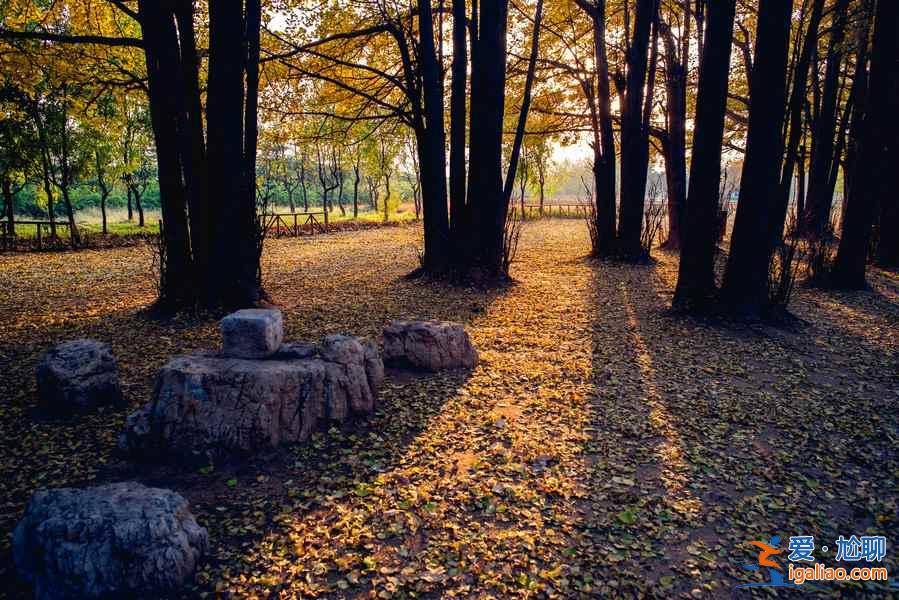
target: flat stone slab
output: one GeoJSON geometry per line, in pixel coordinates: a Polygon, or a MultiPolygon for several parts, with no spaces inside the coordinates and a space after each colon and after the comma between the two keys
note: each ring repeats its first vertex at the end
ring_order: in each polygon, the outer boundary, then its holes
{"type": "Polygon", "coordinates": [[[124,597],[156,597],[173,592],[192,577],[198,562],[208,547],[208,533],[196,521],[183,497],[169,490],[147,487],[134,481],[83,489],[65,488],[35,491],[29,502],[23,518],[14,531],[12,549],[16,568],[23,578],[34,585],[34,598],[45,599],[115,598],[124,597]]]}
{"type": "Polygon", "coordinates": [[[220,325],[223,341],[222,352],[226,357],[256,359],[269,357],[277,351],[281,345],[283,338],[283,320],[281,312],[275,309],[243,309],[230,314],[223,318],[220,325]]]}
{"type": "Polygon", "coordinates": [[[105,343],[91,339],[77,339],[55,345],[44,354],[37,368],[36,375],[40,406],[49,411],[57,413],[70,413],[76,411],[92,409],[104,405],[120,404],[123,400],[117,370],[117,365],[110,346],[105,343]]]}
{"type": "Polygon", "coordinates": [[[479,361],[478,354],[462,324],[442,321],[417,321],[395,320],[383,329],[383,360],[387,365],[431,371],[458,368],[473,368],[479,361]]]}
{"type": "Polygon", "coordinates": [[[373,343],[347,336],[334,335],[325,337],[320,344],[286,344],[272,357],[260,361],[209,354],[198,354],[175,357],[159,372],[150,402],[142,409],[130,415],[119,441],[119,448],[137,457],[150,458],[163,455],[183,456],[234,451],[249,452],[307,440],[318,426],[345,421],[352,416],[370,414],[375,408],[377,391],[383,380],[383,365],[373,343]]]}

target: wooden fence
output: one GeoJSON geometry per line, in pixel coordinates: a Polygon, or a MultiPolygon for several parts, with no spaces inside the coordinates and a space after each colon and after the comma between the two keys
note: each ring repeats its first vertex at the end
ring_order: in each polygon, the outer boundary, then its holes
{"type": "Polygon", "coordinates": [[[266,235],[272,235],[276,237],[290,236],[295,237],[299,236],[301,232],[307,230],[311,233],[327,233],[328,227],[328,211],[317,211],[316,212],[272,213],[260,215],[266,235]],[[321,217],[320,221],[317,217],[321,217]]]}
{"type": "Polygon", "coordinates": [[[71,225],[68,220],[51,222],[48,220],[16,220],[12,224],[6,218],[0,220],[0,246],[4,250],[11,250],[15,245],[15,237],[16,239],[15,227],[22,225],[31,225],[36,227],[36,243],[38,250],[42,250],[44,245],[44,241],[53,239],[51,234],[53,224],[58,229],[67,229],[71,231],[71,225]],[[46,228],[46,234],[43,232],[46,228]]]}
{"type": "Polygon", "coordinates": [[[542,217],[586,217],[590,208],[585,204],[547,204],[542,206],[534,204],[527,204],[523,207],[519,204],[510,204],[510,211],[511,215],[525,218],[542,217]]]}

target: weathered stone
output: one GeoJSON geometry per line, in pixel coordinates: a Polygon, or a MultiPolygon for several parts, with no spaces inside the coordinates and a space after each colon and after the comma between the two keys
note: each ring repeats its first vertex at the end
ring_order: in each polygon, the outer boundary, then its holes
{"type": "Polygon", "coordinates": [[[273,309],[245,309],[234,312],[223,318],[220,325],[223,341],[222,353],[228,357],[254,359],[266,358],[274,354],[280,348],[283,337],[283,323],[281,311],[273,309]]]}
{"type": "Polygon", "coordinates": [[[352,416],[374,411],[377,389],[383,368],[375,348],[367,350],[358,339],[345,336],[327,336],[320,345],[287,343],[271,358],[264,360],[237,359],[205,354],[174,357],[159,373],[150,404],[128,417],[125,429],[119,440],[120,448],[138,456],[165,454],[181,455],[225,451],[253,451],[306,440],[317,426],[330,422],[341,422],[352,416]]]}
{"type": "Polygon", "coordinates": [[[387,365],[433,371],[456,368],[473,368],[478,362],[478,355],[471,343],[467,333],[462,325],[458,323],[435,321],[392,321],[383,331],[384,348],[383,359],[387,365]]]}
{"type": "Polygon", "coordinates": [[[14,533],[12,546],[15,564],[21,576],[34,585],[34,597],[41,599],[60,599],[126,597],[157,597],[174,591],[191,577],[208,543],[207,531],[198,525],[183,496],[169,490],[147,487],[135,482],[124,482],[92,488],[40,490],[34,493],[14,533]]]}
{"type": "Polygon", "coordinates": [[[61,343],[51,348],[42,358],[36,372],[37,384],[41,406],[50,411],[61,413],[94,408],[99,406],[122,403],[122,397],[115,360],[109,345],[100,341],[88,339],[80,339],[61,343]]]}

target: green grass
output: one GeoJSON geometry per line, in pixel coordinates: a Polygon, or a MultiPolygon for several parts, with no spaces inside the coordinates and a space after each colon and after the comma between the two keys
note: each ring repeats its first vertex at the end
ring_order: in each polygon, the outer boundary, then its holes
{"type": "MultiPolygon", "coordinates": [[[[109,222],[107,227],[108,235],[123,236],[158,233],[158,221],[154,220],[151,222],[147,222],[144,228],[139,227],[136,222],[109,222]]],[[[34,238],[37,234],[37,226],[30,224],[15,224],[16,236],[23,238],[34,238]]],[[[102,230],[102,225],[98,223],[78,223],[79,232],[83,235],[99,234],[102,230]]],[[[69,234],[67,224],[57,222],[57,236],[67,238],[69,234]]],[[[48,226],[43,226],[42,236],[49,236],[49,230],[48,226]]]]}
{"type": "MultiPolygon", "coordinates": [[[[123,211],[110,211],[107,227],[108,234],[114,236],[126,236],[158,233],[159,214],[155,211],[148,211],[145,216],[146,227],[140,228],[135,221],[127,221],[123,211]]],[[[367,210],[360,211],[358,219],[353,219],[351,210],[348,210],[346,215],[341,215],[338,208],[329,214],[329,223],[357,222],[376,223],[383,222],[383,212],[367,210]]],[[[102,229],[99,214],[92,211],[85,211],[76,215],[79,232],[83,235],[101,234],[102,229]]],[[[389,213],[389,222],[409,222],[415,220],[415,213],[411,205],[402,205],[389,213]]],[[[21,238],[36,238],[37,225],[29,224],[16,224],[16,235],[21,238]]],[[[64,221],[57,221],[57,235],[64,238],[68,237],[68,230],[64,221]]],[[[288,207],[277,207],[272,211],[281,214],[290,214],[288,207]]],[[[44,237],[49,235],[48,227],[44,225],[42,233],[44,237]]],[[[21,220],[42,220],[22,215],[21,220]]],[[[311,212],[315,212],[320,207],[310,207],[311,212]]],[[[283,217],[287,221],[292,222],[292,217],[283,217]]],[[[317,220],[322,221],[321,215],[316,215],[317,220]]],[[[301,223],[304,219],[299,217],[301,223]]]]}

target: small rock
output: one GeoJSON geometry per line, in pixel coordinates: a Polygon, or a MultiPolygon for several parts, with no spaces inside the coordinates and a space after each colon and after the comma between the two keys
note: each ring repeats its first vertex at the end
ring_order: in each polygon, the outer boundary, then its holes
{"type": "Polygon", "coordinates": [[[92,409],[103,405],[120,404],[123,399],[118,376],[116,362],[109,344],[90,339],[78,339],[58,344],[51,348],[40,361],[36,374],[40,405],[48,410],[59,413],[69,413],[76,410],[92,409]]]}
{"type": "Polygon", "coordinates": [[[230,314],[222,319],[220,326],[223,339],[223,345],[222,352],[224,356],[235,358],[260,359],[268,357],[276,353],[280,347],[283,337],[283,321],[281,311],[273,309],[243,309],[230,314]]]}
{"type": "Polygon", "coordinates": [[[192,576],[200,558],[207,548],[208,536],[206,529],[198,525],[183,496],[169,490],[147,487],[135,482],[125,482],[85,489],[62,488],[35,492],[28,504],[23,519],[15,529],[12,545],[14,561],[20,575],[34,586],[34,598],[42,599],[106,598],[113,597],[157,597],[175,591],[192,576]]]}
{"type": "Polygon", "coordinates": [[[393,321],[383,330],[384,350],[384,362],[391,366],[406,367],[430,371],[458,368],[472,368],[478,364],[478,355],[471,343],[468,334],[460,323],[433,321],[393,321]]]}

